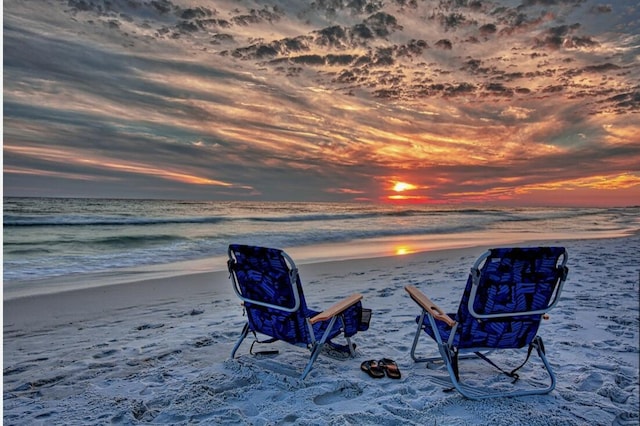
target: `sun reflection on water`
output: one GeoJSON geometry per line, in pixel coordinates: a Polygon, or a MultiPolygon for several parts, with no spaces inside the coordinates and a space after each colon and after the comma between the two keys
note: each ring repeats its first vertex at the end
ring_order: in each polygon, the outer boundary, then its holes
{"type": "Polygon", "coordinates": [[[404,255],[409,254],[415,252],[410,247],[406,246],[397,246],[394,251],[395,251],[395,255],[404,255]]]}

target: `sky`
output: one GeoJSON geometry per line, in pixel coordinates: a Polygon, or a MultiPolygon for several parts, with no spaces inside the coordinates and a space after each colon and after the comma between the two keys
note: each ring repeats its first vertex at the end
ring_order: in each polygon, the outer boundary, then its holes
{"type": "Polygon", "coordinates": [[[640,205],[640,3],[636,0],[597,1],[583,0],[317,0],[243,1],[169,0],[7,0],[3,2],[3,195],[26,196],[272,201],[309,201],[503,205],[604,206],[640,205]]]}

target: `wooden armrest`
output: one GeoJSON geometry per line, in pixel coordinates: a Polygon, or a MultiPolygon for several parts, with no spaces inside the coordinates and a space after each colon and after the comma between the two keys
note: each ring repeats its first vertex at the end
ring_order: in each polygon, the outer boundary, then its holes
{"type": "Polygon", "coordinates": [[[311,318],[310,321],[311,324],[327,320],[341,313],[351,306],[358,302],[363,298],[362,294],[354,294],[338,302],[322,312],[311,318]]]}
{"type": "Polygon", "coordinates": [[[437,320],[443,321],[444,322],[452,328],[457,322],[451,318],[441,309],[425,295],[418,289],[415,286],[409,285],[404,288],[409,294],[413,300],[417,303],[426,311],[437,320]]]}

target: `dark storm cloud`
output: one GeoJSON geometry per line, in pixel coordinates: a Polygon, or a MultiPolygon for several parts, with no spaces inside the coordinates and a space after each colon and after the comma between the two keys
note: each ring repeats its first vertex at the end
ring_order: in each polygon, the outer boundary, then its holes
{"type": "MultiPolygon", "coordinates": [[[[394,55],[403,56],[419,55],[427,46],[425,41],[411,40],[408,44],[391,48],[378,48],[375,53],[368,55],[344,54],[334,54],[320,55],[316,54],[296,55],[291,54],[301,51],[308,51],[315,47],[326,48],[341,51],[365,45],[365,40],[376,37],[384,37],[397,30],[402,29],[397,24],[396,18],[388,14],[378,13],[368,17],[362,24],[357,24],[352,27],[345,27],[337,25],[324,28],[307,35],[244,47],[236,48],[230,55],[247,60],[258,60],[271,59],[270,63],[277,65],[284,62],[301,65],[316,66],[328,65],[334,66],[354,64],[358,66],[390,66],[394,64],[394,55]]],[[[223,55],[229,54],[225,51],[223,55]]]]}
{"type": "Polygon", "coordinates": [[[445,50],[451,50],[453,49],[453,45],[451,41],[447,39],[439,39],[435,44],[436,47],[445,50]]]}
{"type": "Polygon", "coordinates": [[[421,56],[424,50],[430,48],[427,42],[423,40],[419,40],[411,39],[408,43],[401,45],[394,46],[395,55],[400,58],[404,57],[411,58],[417,58],[421,56]]]}
{"type": "Polygon", "coordinates": [[[563,47],[566,41],[571,39],[571,35],[581,26],[578,24],[574,24],[570,26],[566,25],[550,28],[540,35],[535,41],[536,47],[551,49],[559,49],[563,47]]]}
{"type": "Polygon", "coordinates": [[[402,30],[402,26],[398,24],[398,22],[395,16],[383,12],[379,12],[365,19],[364,24],[368,27],[372,29],[375,34],[379,37],[384,37],[388,36],[393,32],[402,30]]]}
{"type": "Polygon", "coordinates": [[[284,14],[277,6],[270,7],[265,6],[261,9],[251,9],[248,13],[235,16],[231,18],[232,22],[237,25],[247,26],[264,22],[274,23],[279,21],[284,14]]]}
{"type": "Polygon", "coordinates": [[[489,23],[491,24],[486,24],[482,25],[479,29],[479,31],[482,36],[486,36],[494,34],[497,32],[497,28],[495,24],[489,23]]]}
{"type": "MultiPolygon", "coordinates": [[[[324,28],[316,32],[314,42],[320,46],[338,49],[344,49],[353,45],[353,38],[351,37],[351,33],[349,29],[338,25],[335,25],[330,27],[324,28]]],[[[356,33],[360,34],[361,32],[356,33]]]]}
{"type": "Polygon", "coordinates": [[[578,36],[574,37],[570,37],[564,40],[564,47],[569,48],[573,48],[580,49],[587,48],[585,49],[599,47],[600,43],[589,36],[578,36]]]}
{"type": "Polygon", "coordinates": [[[513,95],[513,89],[507,87],[501,83],[486,83],[483,88],[486,93],[490,95],[496,95],[510,97],[513,95]]]}
{"type": "Polygon", "coordinates": [[[640,109],[640,87],[637,91],[619,94],[598,102],[601,104],[611,112],[618,114],[634,113],[640,109]]]}
{"type": "Polygon", "coordinates": [[[364,0],[353,0],[347,1],[337,0],[317,0],[312,3],[313,10],[322,11],[331,16],[336,14],[339,11],[345,10],[352,14],[370,14],[379,11],[383,6],[383,0],[377,0],[370,1],[364,0]]]}
{"type": "Polygon", "coordinates": [[[564,5],[577,6],[585,2],[587,0],[524,0],[522,4],[524,7],[539,6],[549,6],[564,5]]]}
{"type": "Polygon", "coordinates": [[[445,31],[449,31],[466,24],[467,20],[463,14],[459,13],[452,13],[448,14],[443,14],[439,16],[439,21],[445,31]]]}
{"type": "Polygon", "coordinates": [[[327,64],[332,66],[339,65],[348,65],[353,63],[359,58],[355,55],[347,54],[336,55],[334,54],[330,54],[325,57],[327,64]]]}

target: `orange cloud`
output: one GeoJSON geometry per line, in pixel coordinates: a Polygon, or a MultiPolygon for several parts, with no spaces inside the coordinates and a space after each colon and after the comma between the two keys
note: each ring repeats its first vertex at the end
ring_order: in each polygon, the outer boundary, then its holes
{"type": "Polygon", "coordinates": [[[511,200],[537,192],[555,192],[562,193],[582,190],[603,191],[615,191],[633,189],[631,188],[640,187],[640,176],[632,173],[624,173],[619,175],[595,176],[570,180],[552,182],[517,186],[506,186],[494,187],[485,191],[465,192],[456,192],[445,194],[449,197],[472,202],[477,202],[503,200],[511,200]]]}
{"type": "Polygon", "coordinates": [[[107,178],[100,176],[100,177],[93,175],[65,172],[52,171],[35,169],[31,168],[6,166],[8,167],[4,167],[4,173],[11,174],[33,175],[34,176],[50,177],[67,179],[91,181],[117,180],[114,178],[107,178]]]}
{"type": "Polygon", "coordinates": [[[364,194],[365,192],[361,190],[352,189],[348,188],[332,188],[325,191],[331,193],[344,194],[364,194]]]}
{"type": "Polygon", "coordinates": [[[603,190],[609,190],[628,189],[640,185],[640,176],[630,173],[625,173],[620,175],[594,176],[565,181],[552,182],[543,184],[528,185],[516,189],[515,193],[525,193],[533,191],[541,191],[570,190],[580,188],[603,190]]]}
{"type": "MultiPolygon", "coordinates": [[[[62,162],[66,164],[89,165],[97,169],[113,170],[158,177],[164,179],[191,184],[202,185],[210,185],[228,187],[236,187],[231,183],[202,177],[186,173],[153,167],[140,163],[124,161],[115,162],[105,157],[83,158],[76,153],[69,150],[61,149],[34,147],[23,147],[12,145],[4,145],[5,150],[36,158],[42,159],[53,162],[62,162]]],[[[44,173],[40,170],[34,170],[30,172],[24,168],[20,170],[20,174],[28,174],[41,175],[44,173]]],[[[75,176],[76,179],[86,179],[83,175],[70,173],[66,173],[66,177],[75,176]]],[[[241,187],[247,189],[253,189],[249,187],[241,187]]]]}

